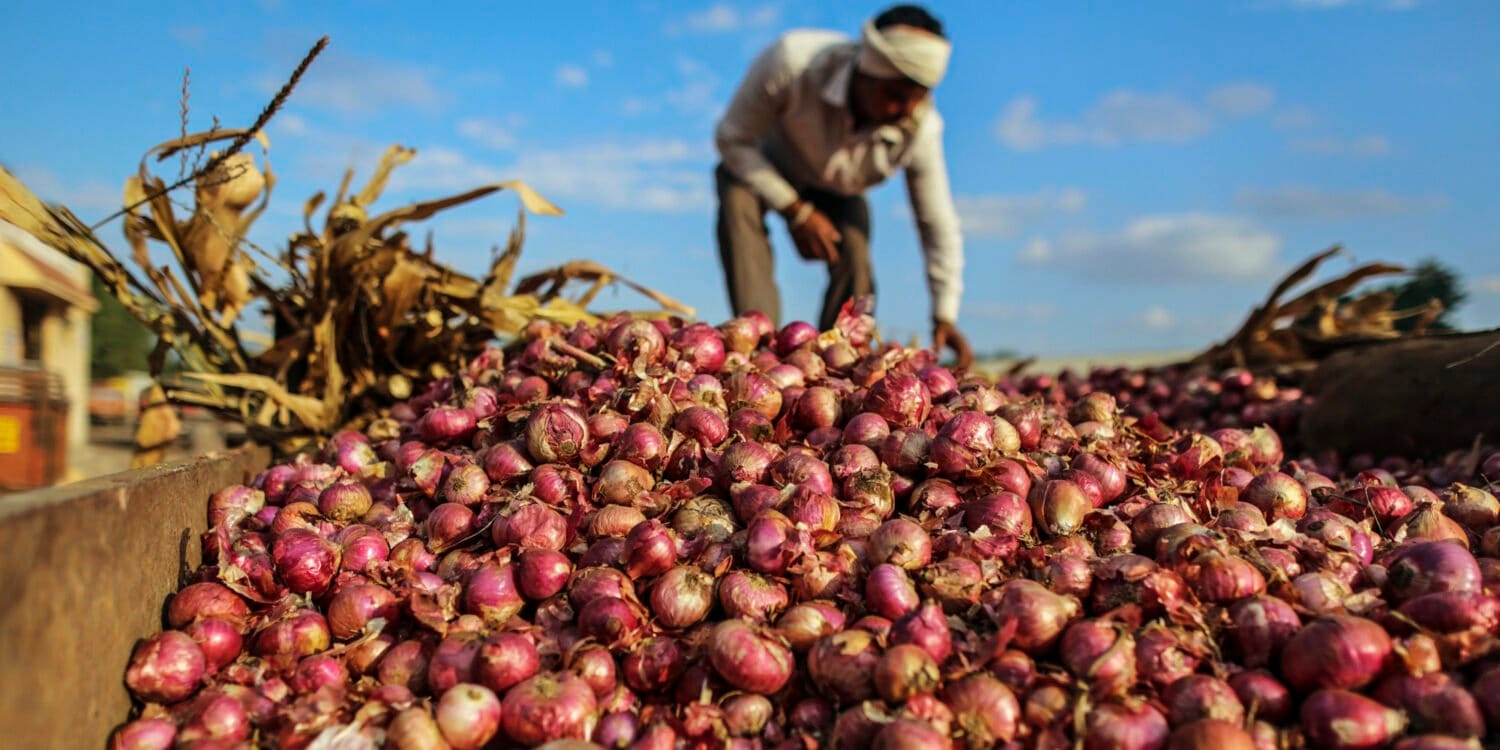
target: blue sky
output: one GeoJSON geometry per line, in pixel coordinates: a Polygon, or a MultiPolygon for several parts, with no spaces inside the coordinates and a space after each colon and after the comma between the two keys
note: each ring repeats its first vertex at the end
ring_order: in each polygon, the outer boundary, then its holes
{"type": "MultiPolygon", "coordinates": [[[[1472,297],[1459,319],[1472,328],[1500,323],[1500,3],[1484,0],[1242,0],[1092,3],[1086,2],[931,2],[956,44],[949,76],[938,90],[953,181],[965,223],[968,262],[962,323],[980,349],[1010,348],[1045,354],[1197,347],[1230,331],[1288,266],[1335,241],[1347,244],[1355,260],[1411,261],[1433,254],[1465,274],[1472,297]]],[[[284,3],[16,4],[5,10],[10,61],[0,71],[0,159],[45,197],[66,202],[87,219],[108,214],[145,149],[176,134],[182,67],[191,65],[191,125],[246,125],[305,50],[323,33],[333,41],[270,129],[276,196],[253,238],[273,248],[300,224],[301,204],[315,189],[333,190],[347,165],[362,179],[391,142],[415,147],[419,157],[398,171],[384,205],[456,192],[497,179],[523,178],[568,211],[567,217],[532,219],[523,265],[533,270],[576,257],[593,258],[694,305],[711,322],[728,316],[712,233],[711,127],[749,60],[782,30],[812,26],[854,32],[878,3],[626,2],[442,4],[418,12],[411,3],[284,3]]],[[[899,179],[873,192],[875,258],[882,324],[898,337],[925,331],[928,308],[919,253],[899,179]]],[[[513,222],[515,203],[502,196],[451,212],[430,223],[440,256],[479,273],[513,222]]],[[[778,270],[788,317],[815,318],[825,274],[801,262],[778,235],[778,270]]]]}

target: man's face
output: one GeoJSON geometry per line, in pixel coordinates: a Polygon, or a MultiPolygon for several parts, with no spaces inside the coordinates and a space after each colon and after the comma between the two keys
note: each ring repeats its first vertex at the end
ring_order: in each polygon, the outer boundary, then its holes
{"type": "Polygon", "coordinates": [[[856,73],[854,85],[860,89],[854,101],[861,111],[858,113],[862,119],[881,125],[893,124],[913,114],[930,93],[930,89],[907,79],[879,79],[856,73]]]}

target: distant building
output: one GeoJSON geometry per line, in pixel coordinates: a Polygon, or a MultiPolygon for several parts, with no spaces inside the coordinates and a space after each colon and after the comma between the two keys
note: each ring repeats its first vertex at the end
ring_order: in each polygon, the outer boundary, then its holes
{"type": "Polygon", "coordinates": [[[90,289],[91,271],[8,222],[0,221],[0,368],[44,371],[58,377],[68,404],[67,421],[68,442],[73,446],[87,444],[89,432],[90,356],[90,319],[99,306],[90,289]]]}

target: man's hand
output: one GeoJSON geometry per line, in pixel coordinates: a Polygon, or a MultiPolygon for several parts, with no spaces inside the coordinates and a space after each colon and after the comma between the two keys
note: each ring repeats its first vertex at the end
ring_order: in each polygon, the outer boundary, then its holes
{"type": "Polygon", "coordinates": [[[974,364],[974,355],[966,338],[953,322],[939,320],[933,320],[933,334],[934,348],[940,358],[945,349],[951,348],[957,357],[956,369],[966,369],[974,364]]]}
{"type": "Polygon", "coordinates": [[[839,263],[838,244],[841,240],[841,235],[826,215],[802,201],[797,201],[784,212],[792,238],[799,253],[804,258],[810,260],[821,260],[831,265],[839,263]],[[807,215],[798,224],[797,217],[805,211],[807,215]]]}

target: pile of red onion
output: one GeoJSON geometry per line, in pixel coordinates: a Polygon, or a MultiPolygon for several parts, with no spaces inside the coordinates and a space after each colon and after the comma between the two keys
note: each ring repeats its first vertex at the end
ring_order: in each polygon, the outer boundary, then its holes
{"type": "Polygon", "coordinates": [[[489,748],[532,747],[679,748],[1430,748],[1471,747],[1500,735],[1500,488],[1500,453],[1482,450],[1425,464],[1406,459],[1289,459],[1277,432],[1294,428],[1300,395],[1246,374],[1110,371],[996,382],[938,367],[930,352],[878,344],[870,318],[848,309],[831,332],[746,314],[718,327],[621,318],[597,326],[534,324],[515,347],[494,351],[310,454],[212,496],[202,566],[167,606],[165,630],[136,646],[124,678],[140,709],[112,738],[112,748],[489,748]]]}

